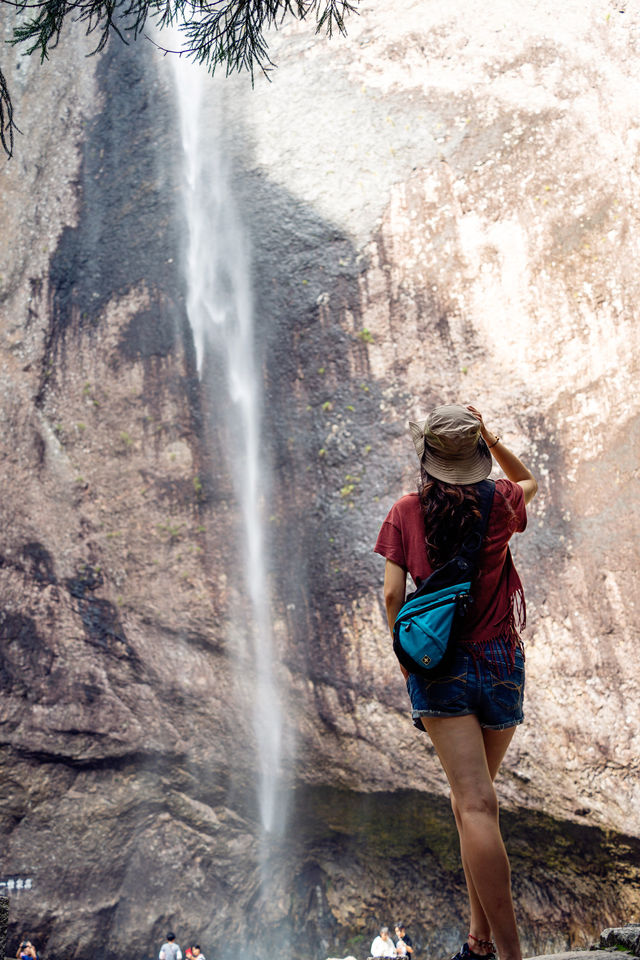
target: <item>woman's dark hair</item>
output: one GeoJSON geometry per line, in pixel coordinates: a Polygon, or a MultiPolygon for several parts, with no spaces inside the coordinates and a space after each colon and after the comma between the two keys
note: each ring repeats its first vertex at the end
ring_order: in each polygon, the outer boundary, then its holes
{"type": "Polygon", "coordinates": [[[422,510],[427,554],[431,567],[440,568],[458,552],[465,538],[474,528],[481,516],[475,485],[450,484],[432,477],[422,468],[418,491],[422,510]]]}

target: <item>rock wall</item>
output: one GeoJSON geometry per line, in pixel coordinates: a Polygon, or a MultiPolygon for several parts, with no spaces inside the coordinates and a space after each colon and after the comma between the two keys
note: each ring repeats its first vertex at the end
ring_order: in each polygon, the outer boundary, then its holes
{"type": "Polygon", "coordinates": [[[4,897],[0,897],[0,956],[4,957],[8,922],[9,902],[8,898],[4,897]]]}
{"type": "Polygon", "coordinates": [[[279,70],[251,90],[245,77],[212,84],[211,109],[222,110],[236,193],[252,248],[258,354],[265,374],[262,443],[278,681],[287,717],[283,788],[289,829],[266,844],[256,808],[250,665],[243,658],[241,530],[219,425],[223,372],[212,365],[199,380],[185,308],[181,153],[169,64],[144,43],[85,60],[87,40],[73,33],[45,66],[9,53],[22,136],[0,186],[3,221],[1,327],[3,525],[0,534],[2,677],[3,870],[35,877],[33,891],[21,891],[10,936],[28,931],[50,957],[115,956],[130,948],[149,956],[169,925],[217,955],[272,956],[364,955],[377,926],[401,915],[417,941],[435,955],[456,946],[465,926],[463,885],[443,776],[425,739],[407,721],[404,689],[389,648],[380,596],[382,563],[370,550],[390,503],[414,485],[416,469],[405,422],[437,402],[472,400],[541,479],[527,530],[514,547],[529,599],[527,721],[514,740],[499,785],[526,950],[585,944],[602,926],[619,924],[638,912],[638,721],[634,583],[637,563],[638,333],[636,324],[638,231],[637,15],[619,4],[509,5],[407,3],[402,10],[384,0],[351,21],[347,40],[314,38],[308,26],[288,25],[272,39],[279,70]]]}

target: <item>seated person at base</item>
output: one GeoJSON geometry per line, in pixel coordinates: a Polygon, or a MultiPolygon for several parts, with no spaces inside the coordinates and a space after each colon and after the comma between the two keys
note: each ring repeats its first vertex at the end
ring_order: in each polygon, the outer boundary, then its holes
{"type": "Polygon", "coordinates": [[[396,957],[396,949],[393,943],[388,927],[384,926],[380,930],[379,934],[374,940],[371,947],[371,957],[396,957]]]}

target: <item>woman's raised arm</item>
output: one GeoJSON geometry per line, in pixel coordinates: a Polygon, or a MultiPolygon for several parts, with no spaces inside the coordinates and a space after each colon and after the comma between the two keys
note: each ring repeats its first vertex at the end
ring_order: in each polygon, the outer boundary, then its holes
{"type": "Polygon", "coordinates": [[[517,483],[522,487],[526,505],[532,500],[538,489],[537,481],[531,472],[515,454],[507,448],[499,436],[493,433],[486,428],[481,414],[477,409],[470,405],[467,407],[481,423],[481,434],[496,461],[502,469],[509,480],[517,483]]]}

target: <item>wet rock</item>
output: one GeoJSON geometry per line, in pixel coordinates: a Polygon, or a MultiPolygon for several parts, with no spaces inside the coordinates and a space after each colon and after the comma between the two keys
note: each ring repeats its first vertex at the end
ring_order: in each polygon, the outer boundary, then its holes
{"type": "Polygon", "coordinates": [[[7,952],[6,949],[7,933],[9,913],[9,899],[6,897],[0,896],[0,957],[4,958],[7,952]]]}
{"type": "MultiPolygon", "coordinates": [[[[535,958],[529,958],[529,960],[585,960],[585,950],[580,951],[569,951],[550,954],[541,955],[535,958]]],[[[604,951],[598,951],[597,956],[600,960],[620,960],[620,954],[613,951],[602,950],[604,951]]]]}
{"type": "Polygon", "coordinates": [[[640,924],[629,924],[624,926],[606,929],[602,931],[600,938],[600,947],[604,949],[618,949],[623,948],[636,956],[640,956],[640,924]]]}

